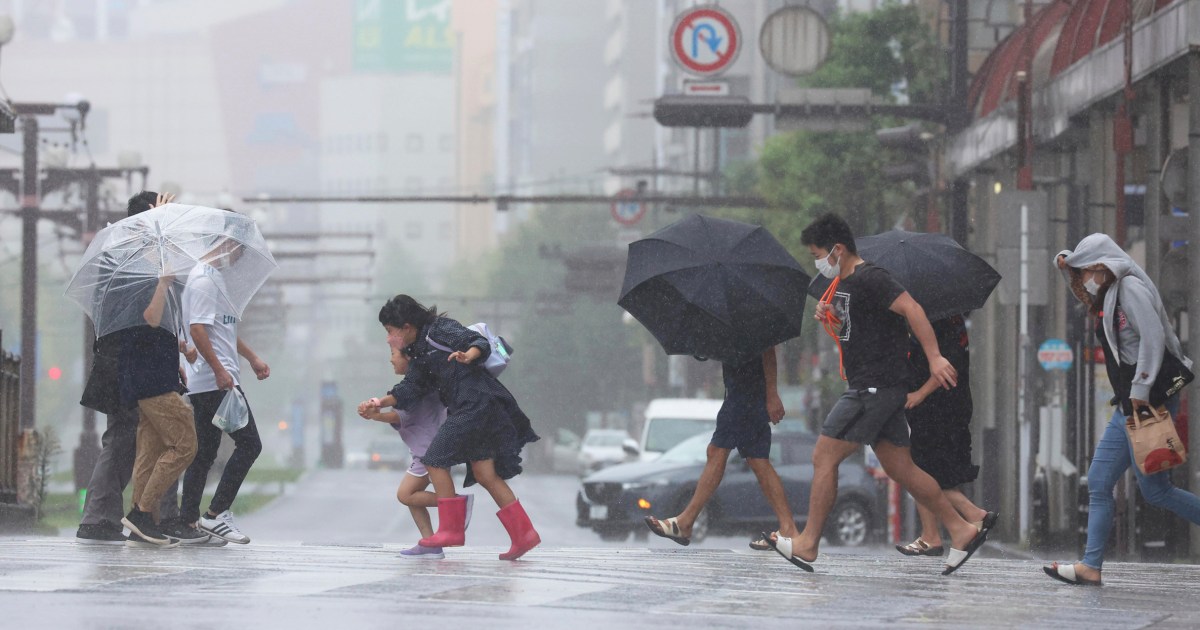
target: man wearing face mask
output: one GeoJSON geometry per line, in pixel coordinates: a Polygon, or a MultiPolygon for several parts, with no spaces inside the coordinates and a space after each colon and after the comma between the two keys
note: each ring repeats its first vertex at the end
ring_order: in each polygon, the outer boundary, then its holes
{"type": "MultiPolygon", "coordinates": [[[[1183,353],[1181,344],[1173,329],[1157,289],[1142,269],[1106,234],[1093,234],[1080,241],[1074,251],[1065,250],[1057,255],[1054,263],[1063,272],[1073,293],[1096,319],[1096,338],[1103,347],[1108,377],[1115,394],[1113,415],[1093,453],[1087,472],[1089,499],[1087,541],[1081,563],[1052,563],[1043,569],[1048,576],[1073,585],[1100,585],[1104,551],[1111,532],[1114,514],[1113,488],[1133,462],[1132,449],[1124,426],[1127,417],[1146,407],[1164,405],[1174,415],[1178,409],[1181,374],[1190,373],[1192,362],[1183,353]]],[[[1200,498],[1172,485],[1169,470],[1147,475],[1133,465],[1140,491],[1147,502],[1200,525],[1200,498]]]]}
{"type": "Polygon", "coordinates": [[[225,275],[243,254],[243,246],[231,237],[221,236],[214,244],[212,251],[191,271],[183,296],[183,312],[189,335],[201,357],[194,365],[195,371],[189,379],[190,398],[194,409],[194,420],[198,443],[196,457],[183,476],[179,519],[184,527],[196,529],[228,542],[246,544],[251,540],[235,524],[230,509],[247,474],[261,451],[262,445],[252,411],[246,426],[231,433],[235,448],[225,467],[207,511],[201,515],[200,509],[206,481],[219,449],[223,431],[212,424],[213,417],[229,391],[235,389],[241,394],[239,356],[246,358],[259,381],[270,377],[270,368],[238,335],[238,318],[228,301],[225,275]]]}
{"type": "Polygon", "coordinates": [[[908,393],[908,370],[909,328],[922,346],[933,378],[945,389],[957,385],[957,372],[941,354],[934,332],[922,308],[889,273],[857,256],[854,234],[847,223],[835,214],[826,214],[805,228],[800,237],[814,258],[819,273],[836,281],[831,300],[817,305],[816,316],[837,338],[848,388],[832,408],[821,429],[813,457],[813,476],[808,522],[791,547],[797,558],[811,563],[816,557],[825,521],[836,500],[839,464],[866,443],[872,445],[884,470],[921,504],[935,514],[950,534],[951,546],[943,576],[956,570],[985,542],[988,530],[965,521],[946,498],[935,480],[913,463],[910,450],[909,431],[904,411],[908,393]]]}

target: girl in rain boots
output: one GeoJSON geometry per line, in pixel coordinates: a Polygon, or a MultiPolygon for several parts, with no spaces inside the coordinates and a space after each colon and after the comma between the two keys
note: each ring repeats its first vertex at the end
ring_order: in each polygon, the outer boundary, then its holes
{"type": "MultiPolygon", "coordinates": [[[[446,409],[434,391],[404,412],[394,411],[366,411],[360,415],[366,419],[387,423],[398,432],[411,451],[412,463],[404,475],[396,495],[399,502],[408,507],[422,537],[427,538],[434,534],[428,508],[437,506],[437,496],[427,490],[430,483],[429,476],[422,460],[429,445],[446,417],[446,409]]],[[[419,559],[442,559],[444,555],[440,547],[426,547],[419,544],[400,553],[401,557],[419,559]]],[[[404,376],[408,372],[409,359],[398,348],[391,348],[390,359],[395,374],[404,376]]],[[[464,529],[469,525],[473,495],[465,495],[466,505],[466,515],[464,529]]]]}
{"type": "Polygon", "coordinates": [[[435,308],[426,308],[408,295],[398,295],[383,305],[378,319],[387,331],[389,345],[402,350],[410,359],[407,376],[385,396],[360,403],[359,414],[375,412],[385,406],[405,411],[434,391],[447,406],[448,416],[422,457],[438,498],[438,532],[419,541],[425,547],[461,547],[465,541],[466,498],[457,495],[449,468],[460,463],[469,464],[464,488],[477,482],[487,490],[500,509],[497,515],[512,539],[511,549],[498,557],[514,561],[541,542],[521,504],[505,481],[522,472],[519,452],[524,445],[539,440],[510,392],[481,366],[491,351],[488,340],[452,319],[439,315],[435,308]],[[449,353],[435,346],[453,349],[449,353]]]}

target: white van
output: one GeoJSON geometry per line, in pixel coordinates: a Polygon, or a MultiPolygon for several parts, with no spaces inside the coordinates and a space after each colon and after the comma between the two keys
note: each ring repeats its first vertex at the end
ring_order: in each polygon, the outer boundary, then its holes
{"type": "Polygon", "coordinates": [[[647,405],[644,415],[645,420],[639,445],[641,461],[652,461],[667,450],[692,436],[706,431],[710,433],[715,430],[717,415],[723,401],[719,399],[654,399],[647,405]]]}

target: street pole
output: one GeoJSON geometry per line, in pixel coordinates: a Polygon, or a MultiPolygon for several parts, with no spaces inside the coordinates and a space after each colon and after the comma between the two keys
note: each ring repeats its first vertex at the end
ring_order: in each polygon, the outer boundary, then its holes
{"type": "Polygon", "coordinates": [[[1021,541],[1027,540],[1030,524],[1030,482],[1031,472],[1032,434],[1028,410],[1027,385],[1029,342],[1029,288],[1028,205],[1023,203],[1021,207],[1020,220],[1020,261],[1019,326],[1018,391],[1019,463],[1019,528],[1021,541]]]}
{"type": "MultiPolygon", "coordinates": [[[[80,435],[79,444],[74,454],[74,479],[77,493],[85,490],[99,456],[101,448],[96,429],[96,411],[87,407],[83,407],[83,425],[80,435]]],[[[84,247],[88,245],[100,227],[99,196],[100,174],[93,166],[87,174],[85,182],[85,220],[83,233],[84,247]]],[[[84,345],[82,354],[86,371],[94,362],[94,349],[95,333],[91,320],[85,315],[83,319],[83,333],[84,345]]]]}
{"type": "Polygon", "coordinates": [[[1164,112],[1164,86],[1162,81],[1156,78],[1151,78],[1146,80],[1148,93],[1146,119],[1146,149],[1148,156],[1146,168],[1146,187],[1144,201],[1144,213],[1146,252],[1145,272],[1157,286],[1160,282],[1160,271],[1162,259],[1162,241],[1160,230],[1163,196],[1161,190],[1161,168],[1163,160],[1164,134],[1165,121],[1164,112]]]}
{"type": "MultiPolygon", "coordinates": [[[[967,102],[970,79],[968,60],[968,11],[967,0],[950,0],[950,97],[948,106],[951,111],[947,132],[952,135],[961,131],[968,126],[969,120],[967,102]]],[[[964,178],[952,178],[950,182],[950,235],[964,247],[968,247],[969,229],[968,221],[969,207],[969,182],[964,178]]]]}
{"type": "Polygon", "coordinates": [[[23,138],[23,157],[22,190],[20,205],[22,220],[21,334],[21,359],[19,394],[20,430],[32,430],[36,425],[36,388],[35,381],[37,374],[37,266],[38,252],[37,229],[39,214],[38,167],[38,122],[36,116],[28,115],[21,118],[23,138]]]}
{"type": "MultiPolygon", "coordinates": [[[[1188,268],[1191,280],[1188,303],[1188,355],[1194,359],[1200,357],[1200,331],[1192,320],[1200,321],[1200,286],[1195,282],[1200,276],[1200,51],[1193,51],[1188,56],[1189,129],[1188,156],[1189,163],[1187,185],[1189,213],[1190,218],[1188,268]]],[[[1200,490],[1200,455],[1200,381],[1193,381],[1190,387],[1189,398],[1191,405],[1189,440],[1189,451],[1193,454],[1188,463],[1188,486],[1194,492],[1200,490]]],[[[1200,526],[1193,524],[1190,528],[1190,550],[1193,558],[1200,558],[1200,526]]]]}

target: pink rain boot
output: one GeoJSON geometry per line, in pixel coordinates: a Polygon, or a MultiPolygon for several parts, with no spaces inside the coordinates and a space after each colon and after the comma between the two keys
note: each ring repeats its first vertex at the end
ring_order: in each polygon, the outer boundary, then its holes
{"type": "Polygon", "coordinates": [[[438,498],[438,512],[439,524],[437,532],[432,536],[420,540],[419,544],[425,547],[454,547],[463,546],[465,542],[464,525],[466,514],[466,498],[461,496],[450,498],[438,498]]]}
{"type": "Polygon", "coordinates": [[[516,560],[541,542],[540,537],[534,528],[529,518],[518,500],[499,510],[496,514],[510,536],[512,543],[509,551],[498,556],[502,560],[516,560]]]}

